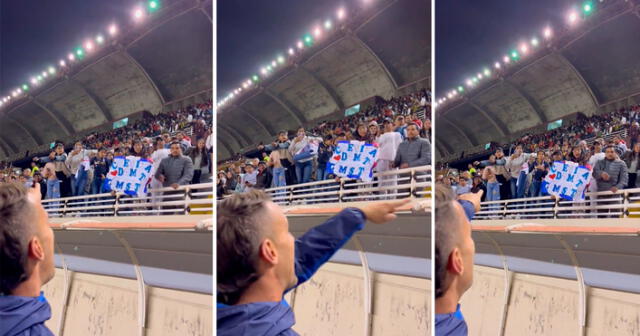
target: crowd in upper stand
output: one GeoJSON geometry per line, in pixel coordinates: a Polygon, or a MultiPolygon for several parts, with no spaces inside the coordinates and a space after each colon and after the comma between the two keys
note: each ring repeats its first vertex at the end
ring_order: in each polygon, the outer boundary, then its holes
{"type": "Polygon", "coordinates": [[[252,154],[253,158],[239,154],[232,159],[219,164],[217,184],[217,193],[218,197],[235,192],[241,192],[256,188],[270,188],[335,178],[336,176],[326,169],[338,141],[356,140],[379,145],[378,160],[374,169],[378,172],[399,168],[424,166],[431,164],[431,92],[425,89],[410,94],[386,100],[377,96],[375,102],[357,113],[336,121],[325,121],[310,128],[299,127],[291,137],[288,131],[280,131],[272,143],[260,143],[252,154]],[[317,150],[310,150],[312,144],[317,145],[317,150]]]}
{"type": "Polygon", "coordinates": [[[211,182],[213,165],[212,102],[208,101],[176,110],[155,115],[143,113],[142,117],[131,124],[105,132],[95,132],[78,139],[74,144],[66,144],[60,141],[54,142],[50,152],[40,156],[34,155],[28,166],[15,166],[11,163],[4,163],[4,168],[0,172],[0,183],[20,183],[31,187],[35,182],[40,184],[43,199],[53,199],[63,197],[102,193],[106,191],[103,185],[104,180],[115,156],[134,156],[152,160],[156,173],[151,183],[151,188],[175,187],[182,185],[211,182]]]}
{"type": "Polygon", "coordinates": [[[570,161],[575,162],[592,170],[592,178],[588,191],[617,191],[625,188],[629,189],[639,187],[638,178],[640,159],[640,105],[634,105],[608,113],[586,117],[579,114],[574,123],[538,134],[526,134],[512,143],[496,146],[486,159],[469,162],[466,168],[457,170],[439,167],[441,172],[436,176],[437,182],[449,185],[459,194],[484,190],[483,200],[490,201],[549,195],[541,187],[542,181],[549,172],[550,164],[555,161],[570,161]]]}

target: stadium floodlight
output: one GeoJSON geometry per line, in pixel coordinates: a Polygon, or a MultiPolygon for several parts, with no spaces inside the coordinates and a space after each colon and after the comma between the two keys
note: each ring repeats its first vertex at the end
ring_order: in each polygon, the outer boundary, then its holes
{"type": "Polygon", "coordinates": [[[303,39],[305,45],[308,46],[312,46],[313,44],[313,38],[310,34],[306,34],[303,39]]]}
{"type": "Polygon", "coordinates": [[[482,73],[478,73],[476,76],[479,80],[483,78],[483,77],[482,73]]]}
{"type": "Polygon", "coordinates": [[[510,53],[510,55],[511,59],[516,60],[518,60],[520,56],[517,50],[512,50],[510,53]]]}
{"type": "Polygon", "coordinates": [[[75,55],[73,53],[69,53],[71,54],[68,54],[68,58],[70,61],[74,61],[75,59],[75,55]]]}
{"type": "Polygon", "coordinates": [[[314,27],[313,33],[316,38],[319,38],[321,36],[322,32],[321,28],[320,27],[316,27],[315,29],[314,27]]]}
{"type": "Polygon", "coordinates": [[[252,78],[253,82],[257,82],[259,80],[259,76],[255,75],[254,74],[252,78]]]}
{"type": "Polygon", "coordinates": [[[142,8],[138,7],[136,7],[133,11],[133,17],[135,21],[141,21],[144,15],[144,12],[142,8]]]}
{"type": "Polygon", "coordinates": [[[81,47],[77,48],[75,54],[79,57],[77,58],[81,58],[84,54],[84,51],[81,47]]]}
{"type": "Polygon", "coordinates": [[[275,60],[274,59],[271,63],[271,65],[273,68],[277,67],[277,61],[275,60]]]}
{"type": "Polygon", "coordinates": [[[38,82],[42,80],[44,78],[40,75],[39,74],[36,78],[38,82]]]}
{"type": "Polygon", "coordinates": [[[45,71],[42,72],[42,77],[45,78],[48,76],[48,73],[45,71]]]}
{"type": "Polygon", "coordinates": [[[594,10],[594,6],[592,1],[585,1],[582,5],[582,10],[585,16],[586,16],[590,15],[593,11],[594,10]]]}
{"type": "Polygon", "coordinates": [[[483,71],[483,74],[488,77],[492,74],[491,73],[489,69],[485,68],[483,71]]]}
{"type": "Polygon", "coordinates": [[[263,69],[262,67],[260,71],[261,73],[261,74],[266,76],[267,74],[267,70],[264,66],[263,69]]]}
{"type": "Polygon", "coordinates": [[[552,34],[552,31],[550,27],[546,27],[545,29],[544,27],[543,34],[544,38],[547,39],[551,38],[552,34]]]}
{"type": "Polygon", "coordinates": [[[539,42],[537,38],[535,36],[533,39],[532,37],[531,44],[531,45],[535,47],[538,46],[539,42]]]}
{"type": "Polygon", "coordinates": [[[53,75],[53,73],[54,75],[56,71],[54,67],[50,66],[48,69],[49,74],[53,75]]]}
{"type": "Polygon", "coordinates": [[[330,20],[326,20],[324,24],[325,29],[329,30],[330,29],[332,28],[332,22],[330,20]]]}
{"type": "Polygon", "coordinates": [[[29,86],[27,84],[23,84],[22,86],[22,90],[24,91],[28,91],[29,90],[29,86]]]}
{"type": "Polygon", "coordinates": [[[64,60],[60,60],[59,63],[59,64],[61,67],[65,67],[66,66],[66,62],[64,60]]]}
{"type": "Polygon", "coordinates": [[[277,62],[281,64],[283,64],[285,60],[283,56],[281,55],[280,54],[277,58],[277,62]]]}
{"type": "Polygon", "coordinates": [[[159,9],[160,5],[158,0],[151,0],[148,2],[148,6],[149,12],[154,12],[159,9]]]}
{"type": "Polygon", "coordinates": [[[467,86],[471,87],[473,84],[473,83],[472,79],[467,79],[466,82],[467,86]]]}
{"type": "Polygon", "coordinates": [[[94,46],[92,41],[87,41],[84,46],[87,51],[92,51],[94,46]]]}
{"type": "Polygon", "coordinates": [[[478,78],[477,77],[473,77],[472,80],[473,83],[477,83],[478,82],[478,78]]]}
{"type": "Polygon", "coordinates": [[[38,82],[38,81],[35,77],[31,77],[30,81],[32,85],[36,85],[38,82]]]}
{"type": "Polygon", "coordinates": [[[567,19],[570,24],[574,24],[577,20],[578,19],[578,15],[576,11],[575,10],[571,10],[567,16],[567,19]]]}
{"type": "Polygon", "coordinates": [[[118,30],[116,25],[115,24],[112,24],[108,27],[108,31],[109,35],[113,36],[116,35],[118,30]]]}
{"type": "Polygon", "coordinates": [[[96,38],[96,42],[99,44],[102,44],[104,41],[104,37],[102,35],[98,35],[96,38]]]}
{"type": "Polygon", "coordinates": [[[337,17],[339,20],[343,20],[346,16],[346,12],[344,8],[339,8],[337,12],[337,17]]]}
{"type": "Polygon", "coordinates": [[[520,50],[522,54],[526,54],[528,51],[528,45],[526,43],[522,43],[520,46],[519,50],[520,50]]]}
{"type": "Polygon", "coordinates": [[[304,45],[305,44],[301,41],[299,41],[297,42],[297,46],[299,49],[303,49],[304,45]]]}
{"type": "Polygon", "coordinates": [[[288,52],[290,56],[291,55],[294,55],[295,52],[293,48],[289,48],[288,52]]]}
{"type": "Polygon", "coordinates": [[[460,92],[463,92],[464,91],[464,87],[462,86],[458,86],[457,90],[460,92]]]}
{"type": "Polygon", "coordinates": [[[12,95],[14,98],[17,97],[18,94],[17,91],[13,91],[12,94],[12,95]]]}
{"type": "Polygon", "coordinates": [[[505,63],[509,63],[510,61],[510,60],[509,56],[504,56],[503,58],[503,62],[505,63]]]}
{"type": "Polygon", "coordinates": [[[500,69],[501,67],[501,66],[500,62],[496,62],[494,65],[494,66],[496,69],[500,69]]]}
{"type": "Polygon", "coordinates": [[[450,93],[446,96],[450,99],[452,98],[452,94],[450,93]]]}

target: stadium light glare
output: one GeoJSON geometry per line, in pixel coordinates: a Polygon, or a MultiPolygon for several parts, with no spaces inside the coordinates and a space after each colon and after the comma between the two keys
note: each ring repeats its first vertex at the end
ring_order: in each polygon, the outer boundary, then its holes
{"type": "Polygon", "coordinates": [[[484,76],[485,76],[489,77],[491,74],[490,70],[486,68],[483,71],[484,76]]]}
{"type": "Polygon", "coordinates": [[[576,11],[575,10],[571,10],[567,16],[567,19],[570,24],[572,24],[576,23],[577,19],[578,19],[578,15],[576,11]]]}
{"type": "Polygon", "coordinates": [[[68,54],[68,58],[70,61],[74,61],[75,59],[75,55],[73,53],[69,53],[71,54],[68,54]]]}
{"type": "Polygon", "coordinates": [[[277,62],[278,61],[274,60],[271,62],[271,66],[274,68],[277,66],[277,62]]]}
{"type": "Polygon", "coordinates": [[[522,43],[520,46],[519,50],[520,50],[522,54],[526,54],[528,51],[528,45],[526,43],[522,43]]]}
{"type": "Polygon", "coordinates": [[[547,39],[551,38],[552,34],[552,31],[550,27],[546,27],[545,29],[544,27],[543,34],[544,38],[547,39]]]}
{"type": "Polygon", "coordinates": [[[332,28],[332,22],[330,20],[326,20],[324,24],[325,29],[329,30],[330,29],[332,28]]]}
{"type": "Polygon", "coordinates": [[[295,52],[293,48],[289,48],[288,52],[290,56],[291,55],[294,55],[295,52]]]}
{"type": "Polygon", "coordinates": [[[149,12],[154,12],[159,9],[160,5],[158,1],[159,0],[151,0],[148,2],[148,6],[149,12]]]}
{"type": "Polygon", "coordinates": [[[266,76],[267,74],[267,69],[263,67],[263,69],[262,67],[260,71],[261,73],[261,74],[266,76]]]}
{"type": "Polygon", "coordinates": [[[303,39],[305,45],[308,46],[312,46],[313,44],[313,38],[310,34],[306,34],[303,39]]]}
{"type": "Polygon", "coordinates": [[[457,90],[460,92],[463,92],[464,91],[464,87],[462,86],[458,86],[457,90]]]}
{"type": "Polygon", "coordinates": [[[323,31],[319,28],[321,27],[316,27],[315,29],[314,27],[313,33],[316,38],[319,38],[321,36],[322,32],[323,31]]]}
{"type": "Polygon", "coordinates": [[[79,57],[77,58],[81,58],[84,54],[84,50],[81,48],[77,48],[75,53],[77,53],[75,54],[79,57]]]}
{"type": "Polygon", "coordinates": [[[23,84],[22,86],[22,90],[27,91],[29,90],[29,86],[27,84],[23,84]]]}
{"type": "Polygon", "coordinates": [[[87,41],[84,46],[87,51],[92,51],[94,46],[92,41],[87,41]]]}
{"type": "Polygon", "coordinates": [[[142,8],[138,7],[136,7],[133,11],[133,17],[135,21],[141,21],[144,15],[144,12],[142,8]]]}
{"type": "Polygon", "coordinates": [[[510,54],[511,58],[511,59],[516,60],[520,59],[519,58],[519,54],[517,50],[512,50],[510,54]]]}
{"type": "Polygon", "coordinates": [[[466,82],[467,86],[471,87],[473,84],[473,83],[472,79],[467,79],[466,82]]]}
{"type": "Polygon", "coordinates": [[[593,2],[591,1],[585,1],[582,5],[582,9],[583,13],[587,16],[591,14],[593,12],[594,8],[593,2]]]}
{"type": "Polygon", "coordinates": [[[18,94],[17,91],[13,91],[12,94],[12,95],[14,98],[17,97],[18,94]]]}
{"type": "Polygon", "coordinates": [[[257,82],[259,80],[259,76],[255,75],[254,74],[252,78],[253,82],[257,82]]]}
{"type": "Polygon", "coordinates": [[[535,36],[533,39],[532,37],[531,44],[532,46],[537,47],[539,43],[538,39],[535,36]]]}
{"type": "Polygon", "coordinates": [[[509,63],[510,61],[510,60],[509,56],[504,56],[503,58],[503,62],[505,63],[509,63]]]}
{"type": "Polygon", "coordinates": [[[42,80],[44,78],[40,75],[39,74],[36,78],[38,82],[42,80]]]}
{"type": "Polygon", "coordinates": [[[54,67],[50,66],[48,69],[49,74],[53,75],[56,71],[54,67]]]}
{"type": "Polygon", "coordinates": [[[118,30],[116,25],[115,24],[111,24],[108,28],[108,33],[112,36],[116,35],[117,34],[117,30],[118,30]]]}
{"type": "Polygon", "coordinates": [[[99,44],[105,43],[104,42],[104,37],[102,35],[98,35],[96,38],[96,42],[99,44]]]}
{"type": "Polygon", "coordinates": [[[281,64],[283,64],[285,60],[283,56],[281,55],[280,54],[277,58],[277,62],[281,64]]]}
{"type": "Polygon", "coordinates": [[[31,77],[30,81],[32,85],[36,85],[38,82],[38,81],[35,77],[31,77]]]}
{"type": "Polygon", "coordinates": [[[501,67],[501,66],[500,62],[496,62],[494,65],[494,66],[496,69],[500,69],[501,67]]]}
{"type": "Polygon", "coordinates": [[[450,99],[452,98],[452,94],[450,93],[446,96],[450,99]]]}
{"type": "Polygon", "coordinates": [[[268,72],[272,71],[272,66],[270,65],[269,64],[266,68],[268,72]]]}
{"type": "Polygon", "coordinates": [[[337,12],[337,17],[339,20],[343,20],[346,16],[346,12],[344,8],[339,8],[337,12]]]}
{"type": "Polygon", "coordinates": [[[480,80],[480,79],[484,78],[483,77],[482,73],[478,73],[476,77],[480,80]]]}
{"type": "Polygon", "coordinates": [[[303,49],[304,45],[305,44],[301,41],[298,41],[297,44],[297,48],[302,49],[303,49]]]}
{"type": "Polygon", "coordinates": [[[46,71],[43,71],[42,73],[42,77],[45,78],[47,78],[48,74],[46,71]]]}
{"type": "Polygon", "coordinates": [[[64,60],[60,60],[59,63],[59,64],[61,67],[65,67],[66,66],[66,62],[64,60]]]}

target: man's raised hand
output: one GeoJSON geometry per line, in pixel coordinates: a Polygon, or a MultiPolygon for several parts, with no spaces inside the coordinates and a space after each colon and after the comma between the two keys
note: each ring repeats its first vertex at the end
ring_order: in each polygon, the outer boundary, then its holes
{"type": "Polygon", "coordinates": [[[381,224],[392,221],[398,217],[395,214],[401,207],[409,203],[411,199],[404,199],[404,200],[385,202],[378,202],[362,206],[358,208],[365,214],[366,219],[372,222],[377,224],[381,224]]]}

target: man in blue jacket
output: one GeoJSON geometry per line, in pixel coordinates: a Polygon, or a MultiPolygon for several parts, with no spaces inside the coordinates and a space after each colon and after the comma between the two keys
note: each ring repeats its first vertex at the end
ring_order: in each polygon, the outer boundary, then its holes
{"type": "Polygon", "coordinates": [[[436,207],[435,212],[435,307],[435,336],[466,336],[468,332],[466,323],[460,309],[459,301],[462,296],[471,286],[473,279],[473,263],[475,250],[470,221],[480,206],[480,200],[483,192],[463,194],[456,201],[456,196],[450,188],[442,184],[437,184],[435,190],[436,207]]]}
{"type": "Polygon", "coordinates": [[[0,189],[0,335],[7,336],[20,336],[53,335],[44,324],[51,316],[51,310],[49,305],[41,292],[41,287],[54,277],[55,272],[54,263],[54,237],[53,232],[49,226],[47,214],[41,204],[41,196],[38,183],[34,188],[28,189],[21,185],[15,184],[1,184],[0,189]]]}
{"type": "Polygon", "coordinates": [[[292,329],[295,323],[293,311],[283,298],[285,293],[306,281],[338,250],[358,231],[362,229],[367,220],[376,223],[385,223],[396,218],[394,212],[409,201],[381,202],[356,208],[347,208],[324,223],[313,228],[296,240],[289,232],[288,220],[280,207],[271,201],[268,195],[261,191],[254,190],[247,193],[237,194],[221,202],[217,208],[217,289],[218,293],[217,332],[219,336],[231,335],[236,336],[263,335],[267,336],[284,335],[298,335],[292,329]]]}

